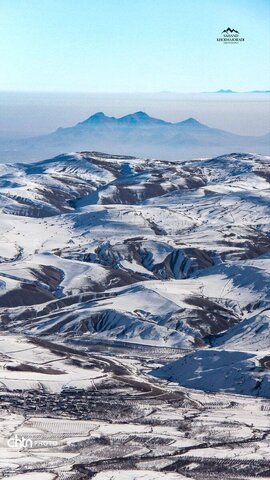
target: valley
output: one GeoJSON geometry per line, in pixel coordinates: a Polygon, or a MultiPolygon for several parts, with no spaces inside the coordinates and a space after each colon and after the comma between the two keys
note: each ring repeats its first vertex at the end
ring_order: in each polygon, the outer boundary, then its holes
{"type": "Polygon", "coordinates": [[[3,478],[29,480],[38,476],[44,480],[79,480],[89,478],[96,480],[217,479],[236,480],[270,478],[269,446],[270,420],[269,414],[270,382],[270,316],[269,157],[250,153],[233,153],[217,157],[178,162],[84,151],[60,155],[44,161],[0,165],[0,424],[1,431],[0,471],[3,478]]]}

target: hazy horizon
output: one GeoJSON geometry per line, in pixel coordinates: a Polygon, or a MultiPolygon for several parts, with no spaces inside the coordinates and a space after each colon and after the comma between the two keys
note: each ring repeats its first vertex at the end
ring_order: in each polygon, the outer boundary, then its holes
{"type": "Polygon", "coordinates": [[[0,138],[8,139],[28,137],[50,133],[58,128],[71,126],[83,120],[98,111],[103,111],[106,115],[118,117],[141,110],[152,116],[173,122],[181,121],[187,118],[192,117],[205,124],[212,127],[243,135],[264,135],[270,131],[270,94],[242,93],[225,94],[209,93],[175,93],[171,92],[149,93],[103,93],[17,92],[0,92],[0,138]]]}
{"type": "Polygon", "coordinates": [[[269,68],[270,32],[267,21],[270,11],[270,4],[264,0],[259,0],[255,3],[251,0],[223,0],[219,2],[194,0],[185,1],[141,0],[134,2],[127,0],[91,0],[66,0],[39,2],[33,0],[14,2],[4,0],[0,2],[1,24],[0,54],[2,68],[0,82],[0,139],[22,138],[50,133],[60,127],[72,126],[99,111],[118,117],[141,110],[152,116],[173,122],[193,117],[206,125],[238,134],[250,136],[264,135],[270,131],[269,117],[270,109],[268,94],[245,93],[222,94],[202,92],[215,92],[221,89],[243,92],[268,89],[270,84],[269,68]],[[225,45],[217,39],[227,27],[236,29],[243,41],[225,45]]]}

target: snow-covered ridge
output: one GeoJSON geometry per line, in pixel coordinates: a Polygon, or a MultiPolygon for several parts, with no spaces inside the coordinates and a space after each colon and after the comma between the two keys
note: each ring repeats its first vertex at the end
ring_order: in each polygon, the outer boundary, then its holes
{"type": "MultiPolygon", "coordinates": [[[[196,354],[190,353],[193,367],[199,374],[190,383],[189,374],[180,364],[153,374],[169,377],[193,388],[220,389],[219,383],[205,381],[205,375],[225,374],[229,351],[232,364],[235,357],[245,373],[245,388],[235,387],[235,393],[267,396],[269,371],[269,311],[270,273],[269,200],[270,157],[251,154],[232,154],[210,159],[199,159],[182,163],[92,152],[81,152],[62,155],[39,163],[6,165],[0,166],[0,300],[1,330],[61,338],[88,337],[181,348],[189,351],[201,348],[204,361],[196,354]],[[218,367],[214,352],[220,352],[218,367]]],[[[235,382],[224,383],[224,389],[233,392],[235,382]]],[[[240,384],[244,378],[237,376],[240,384]]]]}

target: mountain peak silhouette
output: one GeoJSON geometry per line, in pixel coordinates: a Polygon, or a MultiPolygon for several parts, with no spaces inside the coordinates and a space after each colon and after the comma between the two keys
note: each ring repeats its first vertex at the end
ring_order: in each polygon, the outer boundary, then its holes
{"type": "Polygon", "coordinates": [[[225,31],[224,29],[222,33],[226,33],[230,32],[231,33],[235,33],[239,34],[239,32],[237,30],[233,29],[232,30],[229,26],[225,31]]]}
{"type": "Polygon", "coordinates": [[[94,124],[98,124],[108,122],[114,121],[115,119],[114,117],[110,117],[106,115],[102,112],[97,112],[89,117],[85,120],[79,123],[78,125],[94,124]]]}
{"type": "Polygon", "coordinates": [[[117,120],[121,124],[138,124],[136,125],[143,124],[164,124],[169,123],[164,121],[150,116],[146,113],[142,111],[139,111],[132,114],[129,114],[122,117],[117,120]]]}
{"type": "Polygon", "coordinates": [[[192,117],[191,117],[177,123],[177,125],[181,126],[194,127],[200,127],[209,128],[205,125],[204,125],[194,118],[192,117]]]}

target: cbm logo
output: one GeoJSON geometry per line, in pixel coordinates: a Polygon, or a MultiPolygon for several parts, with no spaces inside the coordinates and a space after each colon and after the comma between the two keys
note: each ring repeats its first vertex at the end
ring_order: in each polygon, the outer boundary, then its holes
{"type": "Polygon", "coordinates": [[[15,435],[8,439],[7,443],[8,447],[12,448],[23,449],[28,449],[45,447],[45,448],[57,446],[58,442],[54,440],[45,440],[27,438],[22,436],[19,437],[16,433],[15,435]]]}
{"type": "Polygon", "coordinates": [[[222,36],[217,38],[217,41],[226,44],[238,44],[244,42],[245,40],[242,36],[241,38],[239,31],[234,28],[232,28],[228,27],[228,28],[223,30],[221,34],[222,36]]]}
{"type": "Polygon", "coordinates": [[[7,443],[10,448],[33,448],[33,443],[31,439],[30,438],[20,437],[16,434],[15,435],[8,439],[7,443]]]}

